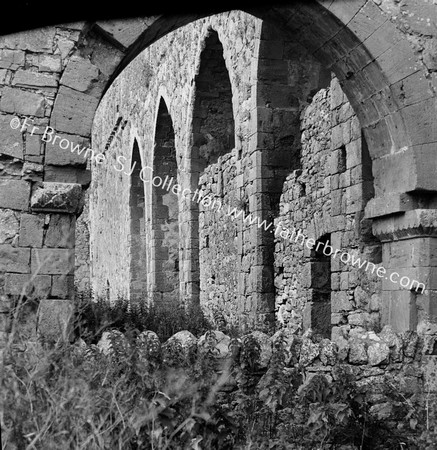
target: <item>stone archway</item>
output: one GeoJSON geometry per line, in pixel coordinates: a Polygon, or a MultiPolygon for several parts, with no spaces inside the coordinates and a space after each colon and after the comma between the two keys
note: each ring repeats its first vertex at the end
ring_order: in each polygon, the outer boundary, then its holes
{"type": "Polygon", "coordinates": [[[152,284],[151,293],[152,301],[157,303],[178,304],[180,300],[179,287],[180,282],[179,263],[180,259],[179,252],[180,243],[179,224],[179,209],[178,198],[166,189],[167,184],[177,183],[178,175],[178,166],[176,157],[175,138],[172,120],[165,102],[161,97],[158,110],[155,132],[155,142],[153,158],[152,201],[153,215],[151,219],[152,229],[152,257],[151,264],[152,284]],[[154,182],[155,176],[157,180],[154,182]]]}
{"type": "MultiPolygon", "coordinates": [[[[72,271],[71,250],[67,247],[47,247],[41,215],[48,214],[75,215],[80,212],[80,188],[90,183],[81,159],[61,146],[61,139],[83,147],[89,145],[89,135],[95,110],[104,91],[128,62],[149,44],[179,26],[194,20],[199,16],[188,16],[177,19],[161,17],[139,20],[71,24],[54,28],[33,31],[31,41],[22,35],[4,37],[2,41],[2,65],[10,74],[5,78],[0,103],[1,125],[5,138],[0,149],[5,169],[0,184],[0,209],[11,228],[1,247],[1,270],[6,280],[21,275],[24,283],[41,274],[39,282],[49,290],[52,303],[59,300],[54,282],[60,266],[66,274],[72,271]],[[32,239],[14,247],[11,242],[25,234],[27,219],[40,224],[32,239]],[[39,262],[43,253],[57,261],[56,268],[46,266],[41,273],[39,262]],[[20,129],[12,129],[10,124],[15,115],[20,119],[20,129]],[[59,135],[58,143],[48,142],[47,127],[53,137],[59,135]]],[[[324,2],[298,3],[285,7],[248,11],[289,31],[320,60],[335,73],[361,121],[372,157],[375,183],[375,198],[368,207],[368,217],[375,219],[374,232],[388,243],[397,237],[399,230],[410,238],[419,237],[425,223],[434,230],[432,194],[422,200],[420,192],[433,194],[436,190],[434,150],[437,134],[435,123],[435,81],[418,61],[410,44],[388,14],[372,2],[356,0],[349,2],[324,2]],[[392,214],[400,215],[394,224],[392,214]]],[[[430,281],[429,289],[434,290],[432,266],[420,266],[415,272],[430,281]]],[[[261,152],[265,147],[260,134],[252,145],[261,152]]],[[[435,238],[427,237],[425,252],[429,252],[435,238]]],[[[415,265],[411,261],[406,263],[406,269],[415,265]]]]}
{"type": "MultiPolygon", "coordinates": [[[[208,167],[216,163],[224,155],[230,152],[235,147],[235,125],[232,101],[232,89],[228,71],[223,53],[224,51],[217,32],[211,29],[205,39],[200,59],[199,71],[195,79],[195,98],[193,112],[192,140],[190,148],[191,158],[191,186],[200,189],[201,185],[199,181],[208,167]]],[[[202,287],[204,288],[207,278],[214,278],[214,284],[219,285],[230,281],[221,279],[215,267],[208,267],[208,271],[202,271],[207,264],[201,264],[201,260],[206,261],[214,260],[214,255],[211,251],[214,246],[210,241],[209,228],[213,220],[206,208],[201,208],[198,202],[192,202],[190,212],[190,223],[193,249],[189,263],[192,274],[192,281],[190,301],[196,303],[202,300],[202,287]],[[205,229],[200,229],[201,222],[205,229]],[[203,220],[199,221],[202,214],[203,220]]],[[[218,193],[219,198],[224,193],[218,193]]]]}

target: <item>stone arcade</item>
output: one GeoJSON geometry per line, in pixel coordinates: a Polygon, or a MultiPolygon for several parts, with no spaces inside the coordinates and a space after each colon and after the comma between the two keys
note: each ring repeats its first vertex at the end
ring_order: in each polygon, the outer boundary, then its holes
{"type": "Polygon", "coordinates": [[[303,331],[310,329],[333,340],[341,348],[350,343],[349,363],[366,364],[375,332],[418,333],[428,338],[423,364],[425,375],[432,372],[437,312],[437,130],[436,122],[437,50],[436,7],[431,2],[411,1],[407,5],[390,0],[316,1],[244,12],[234,11],[208,17],[152,18],[62,25],[0,37],[0,170],[0,294],[11,298],[32,290],[39,296],[38,331],[57,330],[71,312],[74,283],[112,301],[121,295],[134,301],[200,303],[211,316],[218,311],[226,321],[244,329],[272,330],[277,324],[303,331]],[[296,243],[287,243],[270,231],[142,182],[138,173],[146,166],[153,167],[154,175],[174,177],[182,187],[201,192],[265,221],[300,229],[315,242],[323,242],[425,284],[425,289],[410,289],[296,243]],[[58,145],[62,139],[106,155],[100,165],[58,145]],[[10,124],[14,117],[31,120],[41,131],[13,129],[10,124]],[[60,138],[54,146],[42,140],[42,132],[49,125],[60,138]],[[124,157],[131,176],[113,170],[119,156],[124,157]]]}

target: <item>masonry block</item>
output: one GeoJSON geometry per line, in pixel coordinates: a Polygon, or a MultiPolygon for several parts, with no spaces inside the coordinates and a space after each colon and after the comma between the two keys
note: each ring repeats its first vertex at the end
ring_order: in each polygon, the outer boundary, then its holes
{"type": "Polygon", "coordinates": [[[79,56],[73,56],[68,63],[61,78],[61,84],[80,92],[85,92],[92,87],[93,83],[99,79],[99,69],[88,60],[79,56]]]}
{"type": "Polygon", "coordinates": [[[31,263],[32,273],[36,274],[65,275],[72,274],[74,270],[74,250],[70,249],[53,249],[44,248],[40,249],[32,249],[32,261],[31,263]]]}
{"type": "Polygon", "coordinates": [[[44,242],[44,247],[65,248],[74,248],[75,238],[75,226],[76,220],[74,215],[58,214],[51,214],[49,220],[48,227],[44,242]]]}
{"type": "Polygon", "coordinates": [[[5,276],[5,286],[4,290],[6,295],[15,295],[17,296],[24,295],[28,297],[43,299],[49,297],[51,290],[51,277],[48,275],[37,275],[25,274],[7,273],[5,276]]]}
{"type": "Polygon", "coordinates": [[[45,217],[41,215],[22,214],[20,222],[20,226],[19,247],[42,247],[43,242],[45,217]]]}
{"type": "Polygon", "coordinates": [[[18,234],[19,230],[19,219],[17,215],[13,210],[7,209],[0,209],[0,244],[11,243],[18,234]]]}
{"type": "Polygon", "coordinates": [[[337,291],[331,293],[331,303],[332,313],[336,313],[354,310],[353,309],[353,305],[351,301],[347,292],[343,291],[337,291]]]}
{"type": "Polygon", "coordinates": [[[8,244],[0,245],[0,272],[30,273],[30,249],[13,247],[12,245],[8,244]]]}
{"type": "Polygon", "coordinates": [[[12,85],[20,87],[39,88],[49,88],[56,89],[58,85],[58,81],[56,77],[50,74],[46,74],[37,72],[33,72],[29,70],[18,70],[15,74],[12,81],[12,85]]]}
{"type": "Polygon", "coordinates": [[[72,134],[78,134],[85,137],[89,136],[94,115],[99,99],[96,97],[76,91],[68,87],[61,86],[58,92],[53,109],[50,125],[55,129],[61,132],[72,134]]]}
{"type": "Polygon", "coordinates": [[[2,37],[2,43],[4,47],[12,49],[29,50],[30,52],[39,53],[52,52],[53,40],[57,30],[53,27],[45,27],[43,28],[38,28],[26,31],[15,33],[2,37]]]}
{"type": "Polygon", "coordinates": [[[81,207],[82,191],[81,185],[70,183],[64,183],[44,182],[39,185],[32,195],[31,200],[31,207],[33,211],[43,212],[70,213],[75,213],[79,211],[81,207]]]}
{"type": "Polygon", "coordinates": [[[51,296],[61,299],[67,299],[67,298],[71,299],[74,294],[74,277],[70,275],[62,275],[58,276],[53,274],[52,279],[52,285],[51,296]]]}
{"type": "Polygon", "coordinates": [[[26,137],[26,156],[40,156],[41,154],[41,140],[40,136],[36,135],[32,135],[28,134],[26,137]]]}
{"type": "Polygon", "coordinates": [[[59,139],[52,139],[50,142],[46,143],[46,148],[45,152],[46,158],[45,160],[46,164],[59,166],[70,165],[84,167],[86,167],[88,161],[93,155],[97,155],[97,151],[93,150],[94,153],[91,153],[89,140],[80,136],[61,133],[58,133],[59,139]],[[61,141],[63,147],[60,146],[61,141]],[[66,149],[66,143],[68,144],[66,149]]]}
{"type": "Polygon", "coordinates": [[[23,159],[23,140],[22,135],[20,129],[13,129],[11,126],[11,122],[15,117],[11,115],[0,115],[0,134],[2,138],[0,142],[0,154],[7,155],[19,159],[23,159]]]}
{"type": "Polygon", "coordinates": [[[382,325],[391,325],[395,332],[402,332],[410,330],[415,330],[417,325],[417,307],[414,294],[409,291],[397,291],[382,291],[381,298],[381,321],[382,325]]]}
{"type": "Polygon", "coordinates": [[[62,61],[60,56],[58,55],[54,55],[40,54],[39,56],[38,63],[39,71],[42,72],[53,72],[51,73],[61,72],[62,68],[62,61]]]}
{"type": "Polygon", "coordinates": [[[72,302],[68,300],[56,299],[47,299],[40,302],[37,315],[37,332],[39,337],[45,340],[51,341],[64,340],[69,340],[72,329],[72,321],[74,310],[74,306],[72,302]]]}
{"type": "Polygon", "coordinates": [[[30,192],[30,183],[25,181],[19,180],[10,180],[4,179],[0,181],[0,208],[6,208],[15,210],[19,210],[23,211],[28,210],[29,206],[30,192]]]}
{"type": "Polygon", "coordinates": [[[2,49],[0,52],[0,68],[15,70],[24,65],[25,61],[25,55],[24,51],[20,50],[14,50],[2,49]]]}
{"type": "Polygon", "coordinates": [[[9,113],[19,114],[40,117],[44,117],[45,111],[45,101],[44,96],[38,93],[31,92],[22,90],[18,88],[5,87],[0,101],[0,110],[9,113]]]}

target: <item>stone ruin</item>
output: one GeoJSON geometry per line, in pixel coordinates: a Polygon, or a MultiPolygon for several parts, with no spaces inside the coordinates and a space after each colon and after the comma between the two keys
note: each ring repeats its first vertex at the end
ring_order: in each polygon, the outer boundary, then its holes
{"type": "MultiPolygon", "coordinates": [[[[205,17],[152,17],[115,21],[64,24],[0,37],[0,269],[0,293],[2,297],[2,343],[7,339],[9,306],[20,296],[38,298],[35,328],[38,334],[65,334],[74,304],[74,291],[88,289],[112,302],[121,297],[134,301],[182,304],[199,303],[206,313],[242,330],[272,333],[281,327],[296,335],[317,334],[342,362],[358,368],[368,383],[391,369],[408,381],[412,376],[419,391],[435,391],[437,294],[437,171],[436,142],[437,34],[435,5],[417,0],[406,3],[389,0],[317,1],[247,11],[233,11],[205,17]],[[142,179],[146,171],[217,203],[196,202],[142,179]],[[344,254],[370,263],[360,267],[319,251],[328,245],[344,254]],[[305,236],[306,242],[285,239],[286,230],[305,236]],[[396,272],[395,283],[388,274],[396,272]]],[[[320,371],[331,363],[319,344],[307,339],[309,365],[317,360],[320,371]]]]}

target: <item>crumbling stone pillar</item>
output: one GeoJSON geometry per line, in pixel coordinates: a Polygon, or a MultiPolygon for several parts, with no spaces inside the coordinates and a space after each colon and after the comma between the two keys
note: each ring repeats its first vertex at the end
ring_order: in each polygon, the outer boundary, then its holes
{"type": "Polygon", "coordinates": [[[421,323],[437,320],[437,209],[417,209],[417,202],[413,197],[406,194],[394,195],[389,203],[383,203],[375,199],[370,202],[366,211],[366,215],[373,218],[373,233],[381,240],[383,248],[382,255],[382,265],[384,269],[379,272],[382,279],[382,323],[391,325],[397,331],[416,330],[421,323]]]}
{"type": "Polygon", "coordinates": [[[2,196],[0,203],[0,226],[2,239],[0,245],[0,272],[4,281],[1,287],[2,294],[16,300],[34,299],[39,303],[37,317],[37,332],[41,337],[56,339],[61,336],[65,336],[73,307],[72,303],[74,292],[73,276],[74,272],[74,245],[76,216],[82,207],[82,186],[77,184],[46,182],[37,182],[31,191],[30,183],[20,180],[2,180],[2,192],[11,194],[2,196]]]}

